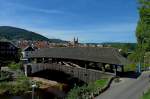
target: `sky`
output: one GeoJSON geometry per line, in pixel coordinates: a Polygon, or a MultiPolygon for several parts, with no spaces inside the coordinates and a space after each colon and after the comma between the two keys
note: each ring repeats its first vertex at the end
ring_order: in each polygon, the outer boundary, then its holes
{"type": "Polygon", "coordinates": [[[91,43],[114,42],[136,42],[135,32],[138,19],[137,0],[0,0],[0,26],[12,26],[21,28],[36,32],[49,38],[56,38],[64,40],[73,40],[74,37],[78,37],[80,42],[85,43],[91,43]]]}

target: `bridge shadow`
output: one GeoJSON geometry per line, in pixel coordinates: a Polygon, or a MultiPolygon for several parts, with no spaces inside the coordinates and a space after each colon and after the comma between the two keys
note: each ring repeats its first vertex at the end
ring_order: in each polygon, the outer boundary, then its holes
{"type": "Polygon", "coordinates": [[[123,72],[118,72],[118,76],[121,77],[131,78],[136,79],[142,74],[140,73],[138,73],[134,71],[127,71],[129,72],[125,72],[121,73],[123,72]]]}

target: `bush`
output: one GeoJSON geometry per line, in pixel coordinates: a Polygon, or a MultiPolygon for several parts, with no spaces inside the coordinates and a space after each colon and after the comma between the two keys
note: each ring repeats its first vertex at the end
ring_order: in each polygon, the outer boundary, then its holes
{"type": "Polygon", "coordinates": [[[10,94],[17,95],[20,94],[18,95],[25,93],[25,92],[30,90],[31,89],[31,85],[29,79],[28,78],[24,76],[21,76],[17,78],[16,81],[6,82],[4,82],[0,83],[0,93],[3,92],[8,92],[10,94]]]}
{"type": "Polygon", "coordinates": [[[12,73],[8,72],[0,71],[0,81],[3,81],[11,79],[12,73]]]}
{"type": "Polygon", "coordinates": [[[13,62],[11,63],[7,66],[11,69],[16,70],[21,68],[21,63],[17,63],[13,62]]]}
{"type": "Polygon", "coordinates": [[[98,80],[94,82],[87,84],[89,85],[84,85],[80,87],[76,86],[68,93],[67,99],[92,99],[94,94],[94,96],[97,96],[107,83],[108,81],[108,79],[100,79],[102,80],[98,80]]]}
{"type": "Polygon", "coordinates": [[[135,63],[131,64],[128,64],[124,66],[124,70],[125,72],[132,71],[136,71],[137,67],[135,63]]]}

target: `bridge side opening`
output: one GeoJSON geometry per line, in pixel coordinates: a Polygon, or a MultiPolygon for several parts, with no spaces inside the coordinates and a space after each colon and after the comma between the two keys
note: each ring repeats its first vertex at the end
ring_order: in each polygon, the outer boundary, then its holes
{"type": "Polygon", "coordinates": [[[116,64],[102,63],[98,62],[86,61],[74,59],[60,58],[53,58],[43,57],[39,57],[37,58],[29,58],[31,64],[32,63],[43,63],[43,64],[47,63],[51,64],[54,63],[62,65],[66,65],[76,67],[80,67],[84,68],[89,69],[97,70],[105,72],[116,73],[116,70],[119,69],[119,72],[124,72],[124,70],[123,66],[118,65],[116,64]]]}
{"type": "Polygon", "coordinates": [[[33,58],[29,58],[30,61],[28,62],[33,63],[37,63],[48,64],[52,64],[54,63],[62,65],[66,65],[68,66],[80,68],[80,67],[83,68],[95,70],[106,72],[116,74],[114,75],[118,75],[120,73],[122,74],[124,71],[124,66],[121,65],[120,67],[120,65],[105,63],[96,62],[88,61],[79,60],[75,59],[59,58],[43,57],[38,57],[33,58]]]}

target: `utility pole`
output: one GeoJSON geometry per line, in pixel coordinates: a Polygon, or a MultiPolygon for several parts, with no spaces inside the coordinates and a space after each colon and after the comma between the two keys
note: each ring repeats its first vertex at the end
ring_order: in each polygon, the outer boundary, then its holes
{"type": "Polygon", "coordinates": [[[36,84],[32,84],[32,99],[34,99],[35,88],[38,86],[36,84]]]}

